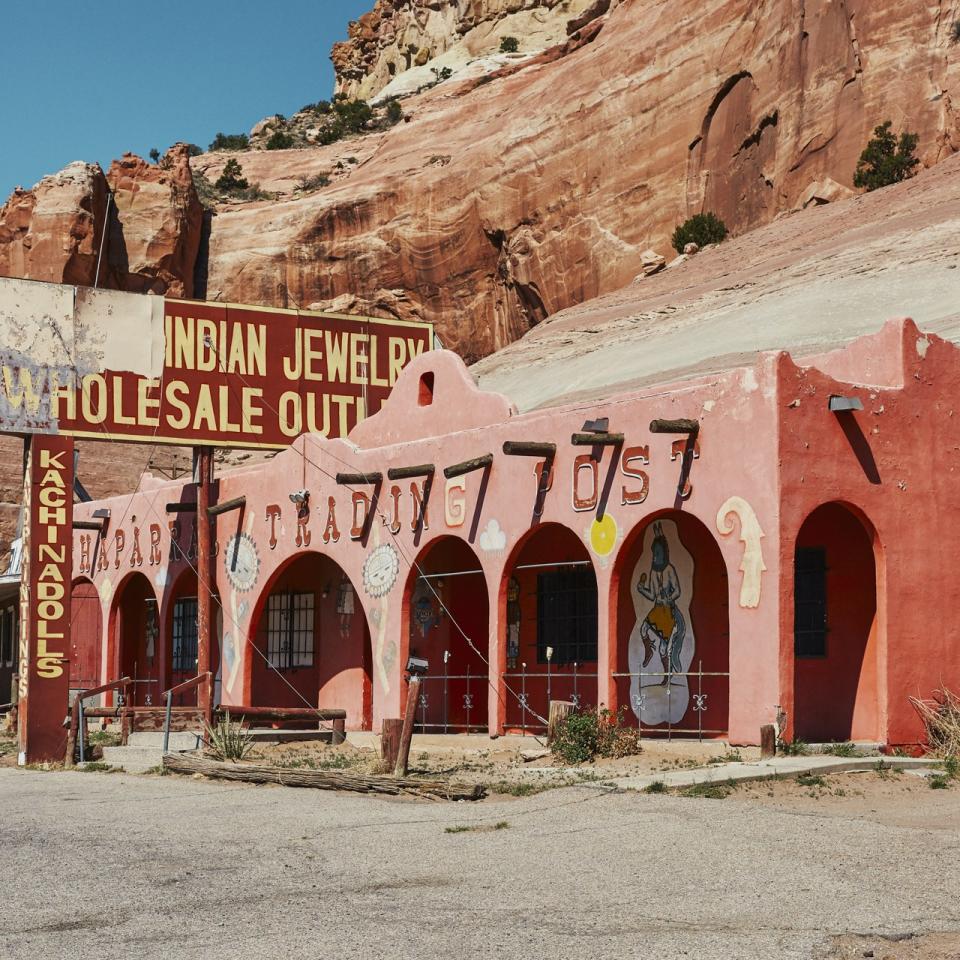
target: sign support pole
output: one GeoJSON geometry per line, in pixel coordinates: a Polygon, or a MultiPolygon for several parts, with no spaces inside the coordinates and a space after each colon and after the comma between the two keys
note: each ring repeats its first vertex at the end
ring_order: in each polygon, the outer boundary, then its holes
{"type": "MultiPolygon", "coordinates": [[[[198,652],[197,669],[199,674],[210,673],[211,663],[212,565],[211,522],[208,512],[212,479],[213,447],[194,447],[194,457],[197,468],[197,515],[198,611],[198,652]]],[[[201,710],[206,724],[212,726],[213,714],[213,679],[209,675],[198,687],[198,706],[201,710]]]]}
{"type": "Polygon", "coordinates": [[[20,632],[18,710],[19,764],[64,760],[67,738],[64,720],[68,710],[72,575],[72,529],[74,477],[74,443],[72,438],[56,435],[34,435],[26,441],[26,464],[24,472],[24,538],[20,593],[20,632]]]}

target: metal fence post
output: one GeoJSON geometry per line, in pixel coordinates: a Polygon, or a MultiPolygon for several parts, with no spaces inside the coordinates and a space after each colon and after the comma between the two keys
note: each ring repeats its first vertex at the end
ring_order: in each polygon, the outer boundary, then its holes
{"type": "Polygon", "coordinates": [[[170,731],[172,712],[172,690],[166,691],[166,705],[164,731],[163,746],[162,752],[165,756],[168,752],[170,731]]]}
{"type": "Polygon", "coordinates": [[[78,725],[79,755],[81,763],[84,761],[85,753],[85,721],[83,703],[83,698],[79,696],[78,725]]]}

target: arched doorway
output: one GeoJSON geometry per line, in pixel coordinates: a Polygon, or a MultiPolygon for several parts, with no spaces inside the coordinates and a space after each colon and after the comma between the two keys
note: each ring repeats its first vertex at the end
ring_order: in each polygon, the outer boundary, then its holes
{"type": "Polygon", "coordinates": [[[706,526],[694,516],[680,511],[667,511],[647,518],[629,534],[618,556],[612,581],[613,599],[616,604],[617,702],[626,708],[625,714],[648,735],[716,737],[727,733],[729,710],[729,622],[727,573],[720,548],[706,526]]]}
{"type": "Polygon", "coordinates": [[[118,587],[111,613],[111,638],[117,674],[110,680],[128,675],[134,682],[131,697],[134,706],[159,706],[162,690],[162,670],[157,602],[152,586],[146,576],[134,571],[118,587]]]}
{"type": "MultiPolygon", "coordinates": [[[[171,688],[195,677],[198,672],[199,631],[198,614],[198,578],[195,571],[189,567],[181,572],[165,597],[164,642],[165,671],[166,683],[171,688]]],[[[218,596],[214,594],[210,603],[211,628],[210,670],[218,679],[219,673],[223,617],[218,596]]],[[[174,697],[173,706],[197,706],[198,688],[194,687],[174,697]]],[[[219,703],[219,688],[215,680],[214,703],[219,703]]]]}
{"type": "Polygon", "coordinates": [[[505,729],[543,731],[551,700],[571,700],[581,706],[597,706],[597,585],[595,572],[584,543],[569,529],[557,523],[544,523],[532,529],[515,548],[507,566],[502,586],[505,635],[501,639],[505,703],[505,729]]]}
{"type": "Polygon", "coordinates": [[[830,502],[815,509],[802,524],[796,540],[794,559],[794,738],[811,742],[858,740],[876,741],[880,738],[878,648],[876,534],[867,522],[842,503],[830,502]]]}
{"type": "Polygon", "coordinates": [[[74,582],[71,594],[71,648],[69,669],[70,679],[69,684],[72,691],[88,689],[101,685],[102,657],[102,615],[100,599],[97,588],[89,579],[81,578],[74,582]]]}
{"type": "Polygon", "coordinates": [[[245,653],[251,663],[250,678],[251,706],[345,708],[347,729],[369,729],[372,725],[372,660],[369,630],[362,605],[348,576],[334,560],[315,552],[307,552],[290,559],[274,576],[259,599],[251,636],[256,649],[245,653]]]}
{"type": "Polygon", "coordinates": [[[428,660],[428,673],[423,682],[416,720],[418,729],[426,733],[487,731],[489,670],[487,661],[489,604],[485,578],[478,558],[466,542],[454,537],[444,537],[431,543],[421,552],[411,570],[406,587],[404,608],[407,612],[407,654],[428,660]]]}

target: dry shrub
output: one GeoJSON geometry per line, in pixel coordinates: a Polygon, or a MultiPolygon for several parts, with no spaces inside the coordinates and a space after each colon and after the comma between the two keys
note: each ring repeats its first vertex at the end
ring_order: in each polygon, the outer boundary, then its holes
{"type": "Polygon", "coordinates": [[[639,729],[626,725],[626,712],[624,707],[616,714],[605,707],[598,712],[595,708],[586,707],[559,720],[550,748],[553,754],[569,765],[591,761],[598,756],[607,758],[631,756],[642,752],[639,729]]]}
{"type": "Polygon", "coordinates": [[[943,758],[960,756],[960,697],[944,686],[934,692],[930,699],[908,698],[920,716],[925,726],[929,752],[943,758]]]}

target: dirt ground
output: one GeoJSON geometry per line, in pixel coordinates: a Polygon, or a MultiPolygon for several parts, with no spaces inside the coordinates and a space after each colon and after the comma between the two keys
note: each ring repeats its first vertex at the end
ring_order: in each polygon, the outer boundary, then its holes
{"type": "MultiPolygon", "coordinates": [[[[724,744],[681,741],[649,741],[639,755],[617,758],[601,758],[572,768],[561,763],[537,740],[532,737],[518,745],[517,739],[489,741],[489,748],[464,750],[432,746],[418,750],[416,737],[410,756],[410,772],[413,777],[446,778],[465,783],[483,783],[493,795],[526,795],[548,789],[588,782],[603,782],[619,777],[649,774],[735,760],[755,760],[760,757],[758,748],[728,749],[724,744]]],[[[284,766],[323,769],[349,769],[364,773],[375,773],[380,771],[380,754],[372,747],[352,746],[349,742],[335,748],[319,742],[295,743],[256,746],[250,757],[259,761],[284,766]]]]}

